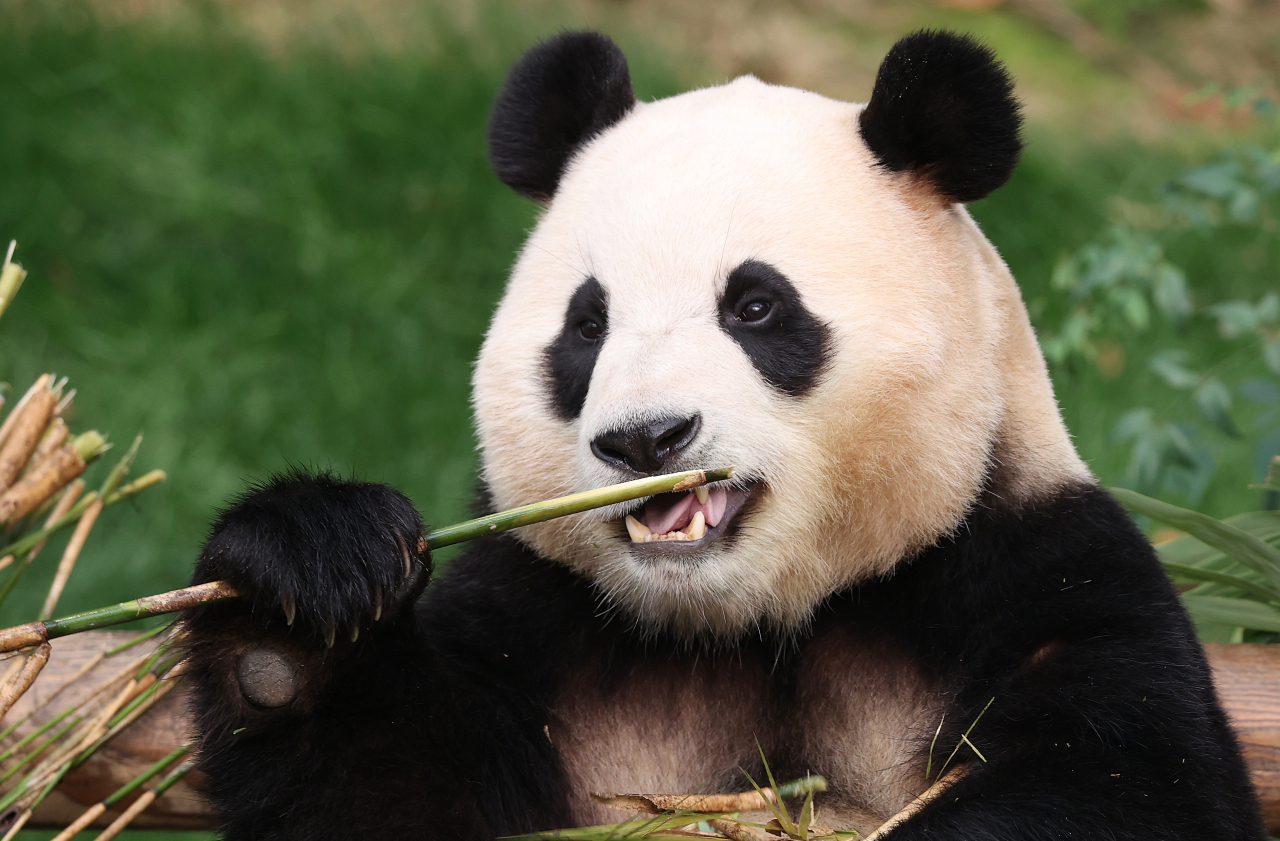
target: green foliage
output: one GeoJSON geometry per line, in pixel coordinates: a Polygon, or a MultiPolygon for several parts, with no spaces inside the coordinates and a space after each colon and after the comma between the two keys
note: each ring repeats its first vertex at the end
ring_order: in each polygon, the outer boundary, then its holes
{"type": "Polygon", "coordinates": [[[1149,405],[1134,405],[1114,424],[1112,440],[1130,445],[1124,481],[1145,493],[1164,493],[1199,502],[1221,464],[1218,454],[1225,439],[1246,439],[1253,443],[1256,476],[1280,449],[1280,293],[1268,291],[1255,299],[1228,299],[1208,303],[1192,292],[1203,292],[1168,253],[1190,240],[1225,266],[1241,268],[1229,234],[1246,230],[1265,236],[1273,229],[1280,186],[1280,143],[1272,153],[1254,141],[1223,151],[1215,161],[1189,169],[1162,187],[1156,214],[1147,214],[1147,228],[1115,223],[1102,240],[1085,245],[1058,263],[1051,285],[1066,296],[1068,309],[1050,328],[1044,341],[1045,356],[1061,375],[1105,364],[1104,353],[1120,347],[1134,348],[1145,357],[1147,372],[1172,393],[1186,393],[1191,416],[1172,416],[1149,405]],[[1196,337],[1210,326],[1226,347],[1207,355],[1196,337]],[[1243,396],[1249,410],[1242,411],[1235,396],[1243,396]],[[1156,320],[1162,321],[1165,331],[1156,337],[1156,320]],[[1134,337],[1141,337],[1146,346],[1135,347],[1134,337]]]}

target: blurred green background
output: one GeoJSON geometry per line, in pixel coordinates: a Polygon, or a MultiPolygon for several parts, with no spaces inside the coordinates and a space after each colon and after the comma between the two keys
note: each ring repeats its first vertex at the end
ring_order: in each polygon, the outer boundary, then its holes
{"type": "MultiPolygon", "coordinates": [[[[866,99],[881,55],[898,36],[923,25],[955,28],[981,36],[1010,64],[1026,104],[1030,145],[1011,184],[970,208],[1018,276],[1040,333],[1055,347],[1053,371],[1063,408],[1083,455],[1105,483],[1128,485],[1219,516],[1276,504],[1248,487],[1280,444],[1280,366],[1266,357],[1280,333],[1266,296],[1277,289],[1274,197],[1279,185],[1273,91],[1279,13],[1269,3],[1181,0],[957,0],[950,2],[587,0],[511,4],[422,2],[33,2],[10,0],[0,7],[0,240],[16,239],[30,278],[0,324],[0,378],[20,394],[41,371],[56,371],[77,388],[72,429],[98,428],[122,451],[139,431],[146,436],[133,474],[163,467],[170,481],[104,514],[61,601],[60,614],[184,585],[212,511],[250,481],[292,464],[321,466],[398,486],[413,498],[430,524],[464,517],[477,470],[467,396],[470,366],[505,275],[537,208],[501,187],[485,165],[483,137],[489,103],[506,67],[524,46],[563,27],[590,25],[614,35],[628,53],[639,97],[652,99],[747,72],[843,98],[866,99]],[[1236,301],[1234,328],[1218,305],[1236,301]]],[[[50,546],[0,612],[3,626],[32,618],[47,587],[61,543],[50,546]]],[[[112,456],[87,477],[99,482],[112,456]]]]}

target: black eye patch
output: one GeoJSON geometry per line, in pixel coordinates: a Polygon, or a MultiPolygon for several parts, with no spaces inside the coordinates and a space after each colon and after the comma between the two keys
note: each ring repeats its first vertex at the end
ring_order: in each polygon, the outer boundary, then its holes
{"type": "Polygon", "coordinates": [[[801,397],[814,386],[829,363],[831,350],[830,330],[805,307],[794,285],[774,267],[760,261],[748,260],[733,270],[719,302],[721,328],[741,346],[755,367],[769,384],[791,397],[801,397]]]}
{"type": "Polygon", "coordinates": [[[588,392],[592,373],[602,345],[607,335],[607,298],[604,288],[595,278],[588,278],[575,291],[569,301],[560,335],[544,352],[544,362],[552,406],[557,416],[569,422],[580,415],[588,392]]]}

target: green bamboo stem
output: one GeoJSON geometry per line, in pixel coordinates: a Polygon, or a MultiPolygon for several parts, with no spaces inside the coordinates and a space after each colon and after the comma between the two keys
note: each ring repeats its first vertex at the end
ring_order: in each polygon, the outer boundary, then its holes
{"type": "MultiPolygon", "coordinates": [[[[0,754],[0,763],[4,762],[22,748],[55,726],[77,709],[72,705],[45,724],[34,730],[14,745],[0,754]]],[[[23,718],[6,729],[0,736],[0,742],[14,731],[26,718],[23,718]]]]}
{"type": "Polygon", "coordinates": [[[427,535],[425,548],[433,550],[490,534],[664,492],[685,491],[713,482],[727,480],[733,476],[734,467],[701,471],[690,471],[645,478],[519,507],[432,531],[427,535]]]}
{"type": "MultiPolygon", "coordinates": [[[[734,467],[701,471],[690,471],[636,480],[504,511],[430,532],[419,546],[419,551],[433,550],[489,534],[660,493],[686,491],[712,482],[728,480],[733,476],[734,467]]],[[[201,604],[232,598],[240,594],[226,581],[215,581],[54,619],[33,622],[0,630],[0,653],[8,652],[67,635],[116,625],[143,618],[171,613],[201,604]]],[[[70,520],[80,507],[78,503],[59,523],[70,520]]]]}
{"type": "Polygon", "coordinates": [[[131,639],[105,651],[103,655],[104,658],[109,657],[142,643],[169,629],[172,624],[163,624],[141,633],[131,639]]]}
{"type": "Polygon", "coordinates": [[[58,741],[83,720],[81,716],[66,722],[61,729],[23,757],[0,776],[0,784],[4,783],[17,772],[58,741]]]}
{"type": "Polygon", "coordinates": [[[139,788],[190,750],[190,746],[183,744],[155,763],[132,780],[102,801],[107,808],[112,807],[139,788]]]}
{"type": "Polygon", "coordinates": [[[157,798],[179,781],[193,768],[194,763],[189,759],[181,764],[162,779],[153,789],[157,798]]]}

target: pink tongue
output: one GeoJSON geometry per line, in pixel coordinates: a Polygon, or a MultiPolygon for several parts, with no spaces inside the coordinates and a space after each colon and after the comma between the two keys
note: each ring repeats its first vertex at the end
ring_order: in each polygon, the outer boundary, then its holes
{"type": "Polygon", "coordinates": [[[655,497],[646,504],[640,519],[654,534],[663,534],[679,529],[684,529],[692,520],[695,513],[699,510],[703,511],[707,526],[712,527],[718,525],[723,516],[727,503],[727,495],[724,489],[718,487],[709,489],[709,498],[706,504],[699,503],[693,491],[678,495],[664,494],[655,497]]]}

